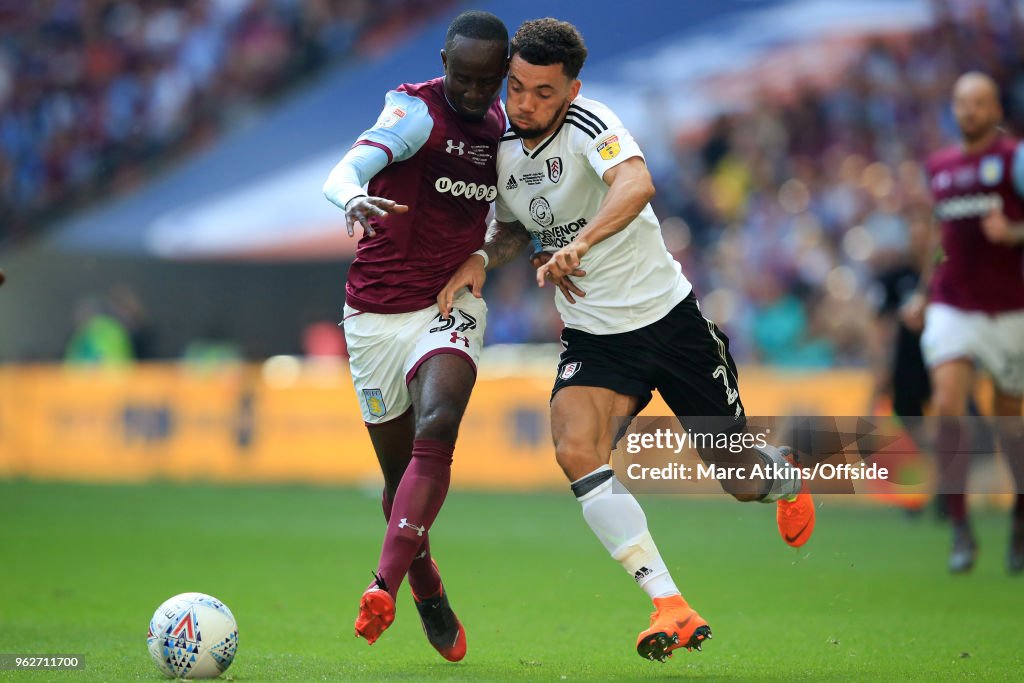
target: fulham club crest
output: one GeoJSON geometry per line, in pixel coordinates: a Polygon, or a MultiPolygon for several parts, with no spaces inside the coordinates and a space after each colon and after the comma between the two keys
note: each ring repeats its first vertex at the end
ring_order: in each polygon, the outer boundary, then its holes
{"type": "Polygon", "coordinates": [[[583,363],[579,362],[571,362],[564,365],[559,375],[561,379],[567,380],[574,376],[580,369],[583,363]]]}
{"type": "Polygon", "coordinates": [[[563,169],[562,165],[562,161],[560,157],[554,157],[546,160],[547,174],[552,183],[557,183],[561,177],[563,169]]]}

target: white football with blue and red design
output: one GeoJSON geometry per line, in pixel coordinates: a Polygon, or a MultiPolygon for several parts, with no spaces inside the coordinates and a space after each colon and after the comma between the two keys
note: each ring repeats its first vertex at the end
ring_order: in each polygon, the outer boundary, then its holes
{"type": "Polygon", "coordinates": [[[177,595],[167,600],[157,608],[149,625],[147,644],[150,653],[162,673],[171,678],[188,679],[216,678],[230,666],[236,654],[238,638],[237,622],[229,608],[222,602],[207,594],[192,592],[177,595]]]}

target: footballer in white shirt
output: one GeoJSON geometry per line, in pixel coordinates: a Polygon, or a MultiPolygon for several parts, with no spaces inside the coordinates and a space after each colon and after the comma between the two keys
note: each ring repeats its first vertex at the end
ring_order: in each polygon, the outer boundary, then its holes
{"type": "MultiPolygon", "coordinates": [[[[506,106],[510,127],[498,148],[495,217],[482,250],[468,258],[437,297],[441,314],[448,315],[454,298],[467,286],[479,297],[487,269],[506,263],[533,243],[538,285],[556,284],[555,302],[564,322],[563,347],[551,399],[551,423],[557,461],[567,476],[589,526],[610,553],[649,595],[656,608],[650,626],[639,634],[636,651],[647,659],[665,661],[677,647],[698,648],[712,635],[708,623],[682,598],[648,530],[646,518],[636,499],[619,484],[608,462],[616,439],[614,417],[636,415],[658,390],[686,428],[694,428],[694,421],[710,417],[729,423],[728,432],[746,431],[745,418],[726,336],[701,314],[691,285],[664,244],[658,221],[649,203],[655,191],[641,150],[614,113],[601,103],[581,96],[579,74],[588,52],[574,25],[549,18],[525,22],[512,39],[506,106]]],[[[769,446],[732,454],[701,452],[701,458],[732,466],[767,465],[793,474],[770,481],[739,479],[721,482],[738,500],[776,502],[780,531],[788,544],[800,547],[813,531],[814,509],[810,495],[789,466],[793,461],[787,450],[769,446]]]]}

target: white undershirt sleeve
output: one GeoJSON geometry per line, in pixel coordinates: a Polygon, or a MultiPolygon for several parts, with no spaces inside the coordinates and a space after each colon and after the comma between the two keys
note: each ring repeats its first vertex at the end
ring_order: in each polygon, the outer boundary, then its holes
{"type": "Polygon", "coordinates": [[[385,97],[385,105],[374,126],[362,133],[353,147],[333,169],[323,187],[324,194],[330,201],[343,209],[354,197],[366,195],[365,185],[390,163],[396,163],[408,159],[418,152],[427,141],[433,127],[433,122],[426,104],[420,99],[399,91],[389,91],[385,97]]]}
{"type": "Polygon", "coordinates": [[[382,149],[368,145],[355,145],[333,169],[323,187],[324,194],[331,202],[344,210],[349,201],[358,196],[366,196],[365,186],[373,177],[388,165],[388,156],[382,149]]]}

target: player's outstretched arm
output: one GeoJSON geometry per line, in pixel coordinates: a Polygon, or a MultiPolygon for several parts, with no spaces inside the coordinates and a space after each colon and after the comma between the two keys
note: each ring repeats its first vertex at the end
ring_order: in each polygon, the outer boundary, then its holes
{"type": "Polygon", "coordinates": [[[345,211],[347,233],[350,237],[354,236],[354,227],[357,222],[363,227],[365,235],[372,236],[376,234],[372,226],[372,219],[382,217],[390,213],[404,213],[408,207],[382,197],[369,197],[362,187],[388,164],[387,154],[377,148],[367,145],[357,145],[351,149],[333,169],[323,187],[324,194],[333,203],[345,211]]]}
{"type": "Polygon", "coordinates": [[[926,252],[926,256],[921,271],[916,291],[904,302],[899,311],[900,318],[905,326],[913,332],[920,332],[924,325],[924,312],[928,302],[928,294],[932,277],[936,267],[943,257],[941,245],[941,232],[939,224],[934,219],[931,223],[926,252]]]}
{"type": "MultiPolygon", "coordinates": [[[[552,281],[561,291],[563,295],[570,304],[575,304],[576,300],[573,296],[586,297],[585,292],[578,287],[568,276],[552,281]]],[[[537,251],[530,258],[532,264],[534,268],[540,268],[552,258],[553,254],[549,252],[537,251]]],[[[585,276],[586,272],[580,269],[575,269],[572,273],[573,276],[580,277],[585,276]]]]}
{"type": "Polygon", "coordinates": [[[385,96],[385,107],[375,125],[360,136],[356,143],[333,169],[323,187],[325,196],[345,212],[347,233],[352,238],[356,222],[362,226],[365,236],[376,236],[372,221],[392,213],[405,213],[409,207],[386,198],[377,196],[368,196],[364,189],[373,178],[390,164],[404,161],[416,154],[426,142],[433,127],[433,121],[424,102],[403,92],[391,91],[385,96]]]}
{"type": "Polygon", "coordinates": [[[486,254],[474,253],[458,268],[438,295],[437,302],[441,314],[446,320],[450,313],[454,299],[463,288],[469,287],[473,295],[478,298],[482,297],[482,288],[486,278],[486,269],[503,265],[513,259],[530,241],[529,232],[518,222],[493,221],[489,227],[482,251],[486,254]]]}
{"type": "Polygon", "coordinates": [[[489,227],[483,248],[488,257],[488,268],[496,268],[509,262],[519,255],[531,241],[530,234],[522,224],[517,221],[507,222],[494,220],[489,227]]]}
{"type": "Polygon", "coordinates": [[[655,192],[650,174],[642,157],[635,156],[621,162],[604,173],[603,179],[609,188],[594,219],[576,237],[570,244],[554,252],[551,259],[537,270],[537,281],[539,286],[544,286],[545,280],[558,280],[572,274],[590,248],[627,227],[640,213],[654,196],[655,192]]]}
{"type": "Polygon", "coordinates": [[[1024,224],[1018,223],[1011,223],[1005,214],[1000,210],[994,210],[982,219],[982,227],[987,238],[993,243],[1011,246],[1024,243],[1024,224]]]}
{"type": "Polygon", "coordinates": [[[372,226],[372,219],[382,217],[392,213],[404,213],[408,211],[408,206],[382,197],[368,196],[356,196],[345,205],[345,215],[347,232],[350,237],[354,236],[354,227],[357,222],[363,227],[364,234],[371,237],[377,235],[372,226]]]}

